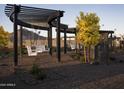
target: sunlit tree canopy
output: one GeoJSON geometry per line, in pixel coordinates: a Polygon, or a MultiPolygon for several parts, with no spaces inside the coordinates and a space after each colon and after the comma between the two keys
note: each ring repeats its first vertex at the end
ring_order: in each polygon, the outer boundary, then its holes
{"type": "Polygon", "coordinates": [[[0,26],[0,48],[5,47],[6,47],[9,41],[9,33],[4,30],[3,26],[0,26]]]}
{"type": "Polygon", "coordinates": [[[83,12],[80,12],[80,16],[78,18],[77,16],[76,24],[77,22],[76,28],[78,32],[77,34],[77,38],[78,42],[82,43],[86,46],[90,45],[94,45],[98,44],[100,36],[99,33],[99,28],[100,28],[99,24],[99,20],[100,20],[98,16],[94,13],[88,13],[84,14],[83,12]]]}
{"type": "Polygon", "coordinates": [[[84,14],[83,12],[80,12],[80,15],[77,17],[76,22],[76,27],[77,35],[76,39],[78,43],[83,44],[84,48],[84,53],[85,61],[86,63],[87,57],[86,51],[88,50],[88,61],[89,63],[90,59],[93,59],[93,56],[92,58],[90,57],[91,53],[90,51],[92,50],[91,46],[94,46],[95,48],[95,44],[96,46],[99,42],[100,36],[99,31],[100,27],[99,22],[100,20],[98,16],[94,13],[88,13],[84,14]]]}

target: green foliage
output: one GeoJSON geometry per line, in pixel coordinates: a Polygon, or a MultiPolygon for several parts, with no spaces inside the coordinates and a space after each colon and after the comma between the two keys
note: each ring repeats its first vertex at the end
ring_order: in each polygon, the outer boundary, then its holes
{"type": "Polygon", "coordinates": [[[85,58],[83,56],[82,57],[80,53],[73,53],[75,54],[71,54],[71,56],[74,60],[78,60],[82,63],[85,63],[85,58]]]}
{"type": "Polygon", "coordinates": [[[27,48],[22,48],[22,54],[27,54],[27,48]]]}
{"type": "Polygon", "coordinates": [[[36,77],[36,79],[41,80],[45,78],[46,78],[46,74],[42,71],[44,70],[40,68],[39,67],[37,64],[33,64],[33,65],[30,72],[32,72],[30,73],[36,77]]]}
{"type": "Polygon", "coordinates": [[[22,47],[22,49],[19,47],[18,48],[19,53],[18,51],[19,55],[22,50],[22,55],[23,54],[27,54],[27,48],[26,47],[22,47]]]}
{"type": "Polygon", "coordinates": [[[85,59],[83,55],[82,57],[81,55],[80,60],[82,63],[85,63],[85,59]]]}
{"type": "Polygon", "coordinates": [[[9,57],[13,56],[13,49],[12,49],[5,47],[6,48],[1,48],[0,51],[0,57],[9,57]]]}
{"type": "Polygon", "coordinates": [[[79,60],[80,59],[80,55],[78,54],[77,53],[74,57],[74,59],[79,60]]]}
{"type": "Polygon", "coordinates": [[[84,46],[84,54],[85,64],[87,59],[88,61],[88,62],[92,60],[90,60],[91,50],[91,46],[94,46],[98,44],[100,39],[99,28],[100,30],[99,21],[100,20],[99,17],[94,13],[88,13],[84,14],[83,12],[80,12],[80,16],[78,17],[77,18],[76,22],[77,26],[76,24],[77,35],[76,39],[78,43],[83,44],[84,46]],[[85,56],[87,56],[86,53],[88,50],[88,58],[85,56]]]}
{"type": "Polygon", "coordinates": [[[0,48],[2,48],[7,46],[9,41],[9,33],[4,30],[3,26],[0,26],[0,48]]]}
{"type": "Polygon", "coordinates": [[[71,57],[75,60],[79,60],[80,59],[80,55],[78,54],[71,54],[71,57]]]}
{"type": "Polygon", "coordinates": [[[99,25],[99,17],[94,13],[88,13],[84,14],[83,12],[80,12],[80,16],[76,18],[78,19],[76,21],[77,25],[76,28],[78,32],[77,35],[77,40],[78,42],[83,44],[85,46],[93,45],[97,45],[99,41],[100,37],[99,30],[100,26],[99,25]]]}

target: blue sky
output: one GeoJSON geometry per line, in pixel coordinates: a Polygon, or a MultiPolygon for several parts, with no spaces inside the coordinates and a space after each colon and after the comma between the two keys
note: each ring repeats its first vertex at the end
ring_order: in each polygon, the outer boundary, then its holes
{"type": "MultiPolygon", "coordinates": [[[[101,26],[101,29],[107,30],[111,30],[118,29],[114,32],[117,34],[124,34],[123,30],[124,26],[124,7],[123,3],[122,5],[116,5],[112,4],[114,5],[106,4],[107,5],[103,4],[62,4],[64,5],[60,4],[59,5],[57,4],[38,4],[40,5],[36,4],[30,4],[26,6],[29,6],[38,7],[52,9],[61,10],[65,11],[64,16],[63,18],[62,16],[61,22],[65,24],[68,24],[70,28],[71,27],[75,27],[75,24],[76,16],[78,16],[80,11],[82,11],[86,13],[87,12],[95,12],[100,18],[100,23],[101,25],[104,24],[104,26],[101,26]]],[[[3,25],[5,29],[6,30],[10,32],[14,31],[13,30],[13,26],[12,22],[8,19],[4,13],[4,11],[5,5],[2,5],[1,3],[0,8],[0,25],[3,25]]],[[[42,31],[42,35],[46,36],[46,32],[42,31]]],[[[53,36],[55,36],[55,32],[54,31],[53,36]]]]}

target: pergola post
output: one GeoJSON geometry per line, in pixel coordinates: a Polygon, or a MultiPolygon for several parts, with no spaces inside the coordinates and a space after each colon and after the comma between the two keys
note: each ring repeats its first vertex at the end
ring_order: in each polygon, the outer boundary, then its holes
{"type": "MultiPolygon", "coordinates": [[[[107,39],[108,40],[104,41],[103,51],[103,55],[101,55],[102,59],[102,61],[106,62],[107,66],[109,63],[109,54],[110,50],[109,45],[110,41],[109,43],[109,37],[107,35],[107,39]],[[103,56],[103,57],[102,58],[102,56],[103,56]]],[[[108,35],[109,35],[109,34],[108,33],[108,35]]]]}
{"type": "Polygon", "coordinates": [[[57,41],[57,61],[60,62],[61,60],[61,55],[60,51],[61,53],[60,44],[60,16],[58,16],[57,19],[57,39],[56,37],[57,41]]]}
{"type": "Polygon", "coordinates": [[[66,35],[67,33],[65,28],[64,30],[64,54],[68,53],[67,52],[67,48],[66,39],[67,38],[66,35]]]}
{"type": "Polygon", "coordinates": [[[49,25],[48,36],[48,42],[49,54],[52,55],[52,27],[53,26],[49,25]]]}
{"type": "Polygon", "coordinates": [[[22,54],[23,42],[23,28],[24,27],[20,26],[20,53],[22,54]]]}
{"type": "Polygon", "coordinates": [[[96,45],[95,47],[94,54],[95,52],[94,58],[96,63],[98,60],[98,55],[99,57],[98,53],[98,49],[99,45],[96,45]]]}
{"type": "Polygon", "coordinates": [[[22,57],[22,53],[23,43],[23,30],[21,29],[23,29],[21,25],[20,28],[20,63],[22,60],[21,61],[22,57]]]}
{"type": "Polygon", "coordinates": [[[14,12],[13,17],[14,15],[13,20],[14,25],[13,23],[14,33],[14,66],[17,66],[18,64],[18,37],[17,24],[17,20],[18,16],[19,8],[18,6],[14,5],[13,10],[14,12]]]}
{"type": "Polygon", "coordinates": [[[112,33],[110,33],[110,47],[112,51],[112,33]]]}

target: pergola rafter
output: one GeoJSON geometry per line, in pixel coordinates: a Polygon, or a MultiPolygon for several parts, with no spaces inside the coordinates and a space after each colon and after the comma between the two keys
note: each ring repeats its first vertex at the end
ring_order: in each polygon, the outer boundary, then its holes
{"type": "MultiPolygon", "coordinates": [[[[25,26],[26,24],[26,27],[33,28],[37,28],[38,30],[38,28],[43,30],[47,30],[49,29],[49,25],[50,23],[54,25],[52,26],[54,27],[58,27],[55,25],[54,24],[58,23],[55,21],[56,18],[57,20],[57,17],[62,17],[64,12],[64,11],[55,10],[49,9],[37,8],[24,6],[18,5],[19,6],[15,5],[17,6],[16,8],[18,12],[19,10],[18,14],[18,18],[17,21],[18,25],[20,25],[25,26]],[[42,22],[46,23],[46,25],[42,25],[41,23],[44,23],[42,22]],[[37,21],[37,25],[35,24],[37,21]],[[54,23],[53,21],[54,20],[54,23]]],[[[6,6],[5,9],[5,13],[9,18],[10,16],[10,19],[13,23],[13,11],[14,13],[13,9],[13,5],[10,5],[10,4],[6,6]]]]}

